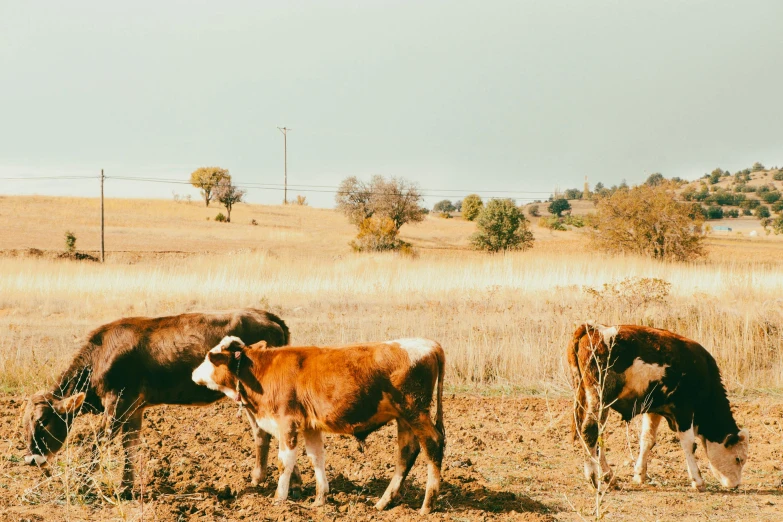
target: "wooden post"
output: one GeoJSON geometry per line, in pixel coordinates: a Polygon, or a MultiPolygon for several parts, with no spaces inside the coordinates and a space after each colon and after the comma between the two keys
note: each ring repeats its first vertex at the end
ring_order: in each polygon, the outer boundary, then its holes
{"type": "Polygon", "coordinates": [[[105,178],[103,169],[101,169],[101,239],[100,260],[102,264],[105,260],[104,235],[104,180],[105,178]]]}

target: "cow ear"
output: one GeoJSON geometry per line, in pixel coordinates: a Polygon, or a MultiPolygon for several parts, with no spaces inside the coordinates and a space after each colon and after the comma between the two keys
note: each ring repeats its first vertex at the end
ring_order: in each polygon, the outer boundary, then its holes
{"type": "Polygon", "coordinates": [[[230,351],[229,353],[223,352],[208,352],[208,358],[211,363],[216,366],[223,365],[227,365],[229,360],[231,356],[230,351]]]}
{"type": "Polygon", "coordinates": [[[744,442],[749,440],[749,431],[746,429],[742,429],[738,434],[738,441],[740,442],[744,442]]]}
{"type": "Polygon", "coordinates": [[[56,401],[52,404],[53,410],[59,414],[71,414],[78,410],[82,405],[86,396],[85,392],[81,392],[69,397],[56,401]]]}
{"type": "Polygon", "coordinates": [[[268,347],[268,343],[264,340],[262,340],[252,345],[252,348],[259,349],[267,349],[268,347]]]}
{"type": "Polygon", "coordinates": [[[731,434],[727,436],[724,442],[724,446],[727,448],[730,448],[735,445],[748,439],[749,435],[747,430],[742,430],[737,434],[731,434]]]}

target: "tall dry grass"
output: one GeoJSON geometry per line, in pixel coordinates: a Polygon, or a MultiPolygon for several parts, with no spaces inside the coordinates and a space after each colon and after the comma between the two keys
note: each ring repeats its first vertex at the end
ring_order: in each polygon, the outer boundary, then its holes
{"type": "Polygon", "coordinates": [[[434,338],[445,346],[449,363],[448,384],[453,387],[565,391],[568,387],[563,350],[577,322],[589,319],[607,323],[637,323],[666,328],[697,340],[716,356],[731,389],[783,386],[783,273],[777,263],[755,263],[736,260],[691,264],[669,264],[631,257],[609,258],[571,248],[572,253],[534,252],[493,256],[467,252],[424,253],[416,259],[387,255],[320,256],[304,252],[286,257],[265,253],[214,254],[128,265],[103,265],[35,259],[0,259],[0,386],[7,391],[28,392],[51,381],[72,356],[79,342],[92,327],[122,316],[174,314],[188,311],[254,306],[277,311],[290,324],[294,344],[329,344],[417,335],[434,338]],[[621,294],[613,293],[611,285],[634,278],[656,278],[671,284],[667,296],[633,285],[621,294]]]}

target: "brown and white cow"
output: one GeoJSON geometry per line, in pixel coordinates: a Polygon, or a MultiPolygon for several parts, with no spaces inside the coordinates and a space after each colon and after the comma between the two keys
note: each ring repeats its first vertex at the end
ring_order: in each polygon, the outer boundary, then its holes
{"type": "Polygon", "coordinates": [[[325,468],[322,432],[353,435],[361,440],[392,420],[397,421],[398,447],[396,471],[387,489],[375,507],[381,511],[398,497],[399,490],[422,448],[428,463],[428,478],[421,513],[431,512],[439,490],[441,465],[445,444],[442,403],[442,396],[445,361],[444,351],[437,342],[417,338],[339,347],[290,347],[268,350],[263,343],[248,347],[238,337],[227,337],[208,353],[203,363],[193,373],[193,380],[239,401],[252,412],[261,427],[279,439],[279,458],[283,468],[275,495],[276,502],[285,502],[299,444],[303,438],[306,452],[314,466],[316,481],[315,505],[323,505],[329,489],[325,468]],[[435,424],[430,418],[430,408],[437,381],[435,424]]]}
{"type": "MultiPolygon", "coordinates": [[[[255,342],[264,340],[271,346],[281,346],[289,343],[289,331],[283,320],[269,312],[249,308],[224,312],[192,313],[155,318],[141,317],[124,318],[104,325],[92,331],[56,384],[48,391],[41,391],[31,396],[23,420],[27,447],[26,463],[44,467],[55,453],[63,446],[75,416],[82,412],[103,413],[101,432],[109,437],[123,431],[122,441],[126,451],[122,487],[123,496],[131,495],[134,478],[133,467],[144,411],[149,406],[161,404],[204,405],[223,398],[223,394],[196,385],[191,378],[192,371],[202,362],[206,353],[226,335],[240,335],[255,342]]],[[[252,474],[253,485],[265,479],[270,436],[258,428],[252,416],[248,414],[256,444],[256,462],[252,474]]]]}
{"type": "Polygon", "coordinates": [[[585,476],[597,487],[601,477],[608,481],[612,476],[604,452],[597,449],[599,422],[604,426],[609,407],[619,413],[626,422],[638,414],[643,415],[639,457],[634,469],[634,482],[641,484],[647,480],[647,462],[661,419],[665,419],[672,431],[676,432],[685,455],[688,471],[694,488],[704,492],[705,485],[694,456],[697,437],[701,441],[714,474],[723,487],[734,488],[740,485],[742,470],[748,455],[748,431],[739,429],[734,419],[718,367],[713,357],[698,343],[669,331],[634,325],[606,326],[587,323],[577,327],[567,351],[576,394],[574,413],[574,437],[583,440],[589,455],[585,463],[585,476]]]}

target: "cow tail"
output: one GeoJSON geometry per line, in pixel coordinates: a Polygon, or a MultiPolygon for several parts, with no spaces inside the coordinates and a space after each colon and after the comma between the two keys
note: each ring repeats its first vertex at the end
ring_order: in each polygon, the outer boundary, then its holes
{"type": "Polygon", "coordinates": [[[445,354],[442,347],[438,346],[438,350],[435,352],[438,365],[438,378],[436,404],[436,414],[435,425],[436,429],[445,440],[445,430],[443,418],[443,393],[445,369],[445,354]]]}
{"type": "Polygon", "coordinates": [[[286,346],[290,344],[290,333],[289,329],[284,321],[278,316],[270,312],[265,312],[268,319],[277,324],[280,328],[282,332],[283,336],[283,341],[281,346],[286,346]]]}
{"type": "Polygon", "coordinates": [[[588,335],[588,324],[581,324],[574,333],[567,350],[567,357],[571,373],[575,400],[574,401],[574,410],[572,418],[572,437],[575,442],[577,440],[579,427],[583,425],[585,410],[585,406],[583,403],[583,386],[581,369],[580,369],[578,356],[579,344],[583,336],[588,335]]]}

